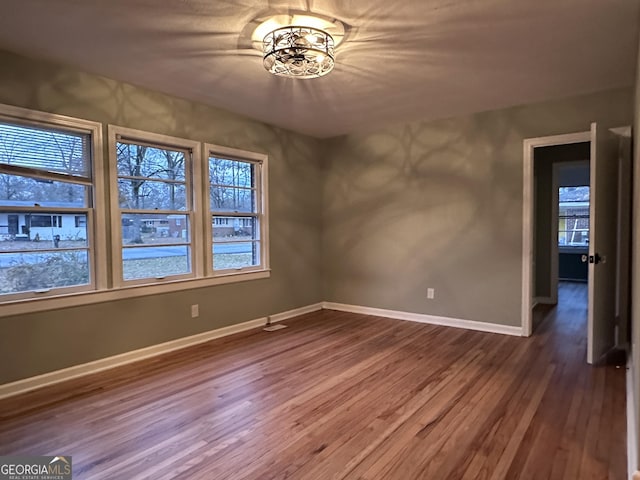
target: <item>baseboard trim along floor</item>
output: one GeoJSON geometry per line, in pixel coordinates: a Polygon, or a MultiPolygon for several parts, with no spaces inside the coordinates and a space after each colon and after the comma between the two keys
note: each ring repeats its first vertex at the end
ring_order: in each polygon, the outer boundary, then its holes
{"type": "Polygon", "coordinates": [[[509,326],[484,322],[459,319],[432,315],[390,310],[345,304],[329,302],[323,302],[323,308],[325,309],[342,311],[352,313],[356,313],[416,322],[456,328],[462,328],[470,330],[517,336],[522,336],[522,330],[521,326],[509,326]]]}
{"type": "MultiPolygon", "coordinates": [[[[264,317],[217,329],[128,352],[32,377],[5,384],[0,386],[0,399],[81,377],[185,348],[226,336],[264,326],[268,317],[264,317]]],[[[271,315],[269,318],[272,323],[280,322],[323,309],[335,310],[443,326],[508,335],[522,336],[521,326],[509,326],[429,315],[329,302],[322,302],[271,315]]]]}
{"type": "MultiPolygon", "coordinates": [[[[6,398],[33,390],[103,371],[160,355],[252,329],[264,326],[268,317],[264,317],[217,329],[128,352],[32,377],[5,384],[0,386],[0,399],[6,398]]],[[[318,303],[276,314],[270,316],[271,322],[278,322],[291,319],[308,313],[322,309],[322,304],[318,303]]]]}
{"type": "Polygon", "coordinates": [[[626,368],[626,404],[627,434],[627,452],[628,476],[634,480],[640,480],[640,472],[636,471],[638,464],[638,455],[637,457],[638,448],[636,426],[636,422],[635,401],[633,387],[632,355],[629,355],[626,368]]]}

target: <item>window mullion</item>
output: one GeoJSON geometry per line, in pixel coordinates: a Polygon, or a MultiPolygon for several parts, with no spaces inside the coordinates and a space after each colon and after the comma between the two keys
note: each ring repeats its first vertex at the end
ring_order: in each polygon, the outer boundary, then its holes
{"type": "Polygon", "coordinates": [[[15,165],[0,163],[0,174],[22,176],[39,180],[50,180],[87,186],[93,186],[93,181],[88,177],[72,174],[66,174],[15,165]]]}

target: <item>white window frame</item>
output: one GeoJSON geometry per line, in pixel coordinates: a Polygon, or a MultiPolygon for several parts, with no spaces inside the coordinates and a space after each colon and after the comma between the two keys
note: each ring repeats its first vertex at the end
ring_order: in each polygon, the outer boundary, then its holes
{"type": "MultiPolygon", "coordinates": [[[[4,295],[0,297],[0,318],[10,316],[92,304],[240,282],[269,278],[268,168],[267,155],[112,125],[55,114],[0,104],[0,119],[15,123],[90,133],[92,180],[92,196],[87,219],[88,247],[90,259],[91,285],[58,288],[45,292],[30,292],[4,295]],[[154,145],[190,149],[192,161],[192,238],[191,247],[193,275],[183,278],[169,276],[161,281],[154,279],[143,279],[142,283],[118,281],[122,274],[115,269],[121,269],[121,232],[117,183],[116,132],[123,132],[125,137],[132,140],[147,139],[154,145]],[[261,219],[260,224],[261,266],[214,272],[212,264],[212,239],[208,176],[201,173],[208,169],[209,152],[221,157],[261,163],[260,182],[261,219]],[[104,156],[103,128],[107,130],[108,143],[108,156],[104,156]],[[109,165],[104,164],[109,157],[109,165]],[[107,229],[111,225],[110,236],[107,229]]],[[[59,214],[62,208],[43,208],[42,213],[59,214]]],[[[68,213],[85,214],[85,208],[71,208],[68,213]]]]}
{"type": "MultiPolygon", "coordinates": [[[[91,187],[91,196],[89,206],[80,208],[18,207],[0,207],[3,211],[19,213],[34,213],[41,209],[43,214],[55,215],[78,213],[87,216],[87,246],[90,276],[88,285],[61,287],[2,295],[0,302],[5,303],[15,301],[31,301],[37,299],[48,299],[76,293],[93,292],[107,288],[108,276],[105,258],[98,253],[106,250],[106,210],[100,207],[105,198],[103,158],[103,148],[102,125],[96,122],[8,105],[0,104],[0,121],[21,125],[80,133],[89,135],[90,157],[90,171],[88,180],[85,184],[91,187]]],[[[9,174],[21,174],[35,178],[49,178],[53,180],[59,180],[61,176],[38,171],[29,172],[28,168],[4,166],[0,167],[0,173],[9,174]]]]}
{"type": "MultiPolygon", "coordinates": [[[[212,277],[223,278],[233,281],[235,276],[259,272],[269,272],[270,267],[269,250],[268,179],[268,156],[264,154],[216,145],[209,143],[204,143],[203,159],[204,171],[202,176],[203,182],[203,194],[205,198],[204,220],[207,245],[205,253],[205,258],[207,269],[207,274],[212,277]],[[255,165],[256,213],[251,214],[239,212],[235,215],[242,217],[249,216],[257,216],[259,228],[260,261],[258,265],[222,270],[214,270],[213,259],[213,237],[212,218],[215,213],[211,210],[209,172],[209,159],[212,156],[225,159],[251,163],[255,165]]],[[[235,216],[231,212],[229,216],[235,216]]],[[[220,214],[216,216],[226,216],[220,214]]]]}
{"type": "MultiPolygon", "coordinates": [[[[558,228],[557,242],[559,250],[566,252],[588,250],[589,245],[588,243],[590,226],[590,199],[587,201],[569,201],[561,202],[558,200],[557,212],[558,228]],[[565,238],[577,232],[586,232],[586,244],[573,244],[569,243],[561,244],[559,242],[561,231],[565,233],[565,238]],[[562,204],[566,210],[573,208],[578,209],[582,208],[587,210],[587,213],[582,215],[574,214],[572,215],[564,214],[559,210],[562,204]],[[577,228],[577,222],[581,219],[587,219],[587,223],[589,223],[589,228],[577,228]],[[565,230],[560,230],[559,225],[559,221],[561,217],[565,219],[565,230]],[[567,222],[570,220],[575,220],[576,223],[573,229],[567,229],[567,222]],[[587,205],[569,205],[572,204],[587,203],[587,205]]],[[[559,186],[557,197],[559,200],[559,189],[565,187],[559,186]]],[[[589,185],[583,185],[579,186],[589,188],[589,185]]]]}
{"type": "MultiPolygon", "coordinates": [[[[202,255],[203,247],[200,240],[202,236],[202,224],[201,220],[202,202],[197,179],[201,177],[201,155],[200,142],[113,125],[108,125],[111,211],[111,237],[113,265],[113,281],[116,288],[139,285],[151,285],[160,283],[194,279],[203,276],[202,266],[203,262],[202,255]],[[121,209],[119,203],[119,196],[117,162],[117,143],[122,140],[136,144],[160,148],[166,148],[186,151],[185,160],[185,193],[188,198],[191,208],[187,211],[190,223],[190,251],[191,273],[171,275],[161,277],[127,280],[123,278],[123,253],[121,214],[126,213],[127,209],[121,209]]],[[[151,209],[148,214],[154,214],[151,209]]]]}

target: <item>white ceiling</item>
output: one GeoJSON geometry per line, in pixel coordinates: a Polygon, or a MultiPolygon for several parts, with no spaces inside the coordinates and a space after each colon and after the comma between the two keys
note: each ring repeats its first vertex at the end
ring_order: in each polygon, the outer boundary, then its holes
{"type": "Polygon", "coordinates": [[[327,137],[355,131],[375,129],[392,122],[440,118],[633,84],[637,46],[639,0],[313,0],[288,2],[245,0],[0,0],[0,48],[71,65],[80,69],[198,101],[313,136],[327,137]],[[289,9],[309,11],[339,19],[351,28],[345,40],[336,50],[336,67],[330,75],[318,79],[296,80],[274,77],[263,69],[260,53],[252,49],[248,40],[254,19],[289,9]]]}

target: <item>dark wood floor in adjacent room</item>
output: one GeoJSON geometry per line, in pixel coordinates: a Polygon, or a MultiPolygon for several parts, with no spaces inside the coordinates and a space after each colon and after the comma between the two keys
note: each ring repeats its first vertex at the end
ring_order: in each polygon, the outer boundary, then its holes
{"type": "Polygon", "coordinates": [[[586,286],[561,287],[561,306],[548,313],[533,337],[527,339],[323,310],[290,322],[287,329],[270,333],[255,330],[105,373],[0,403],[0,454],[73,455],[74,479],[233,479],[383,479],[387,480],[526,479],[624,479],[626,475],[625,368],[586,366],[586,332],[585,309],[578,300],[586,298],[586,286]]]}

